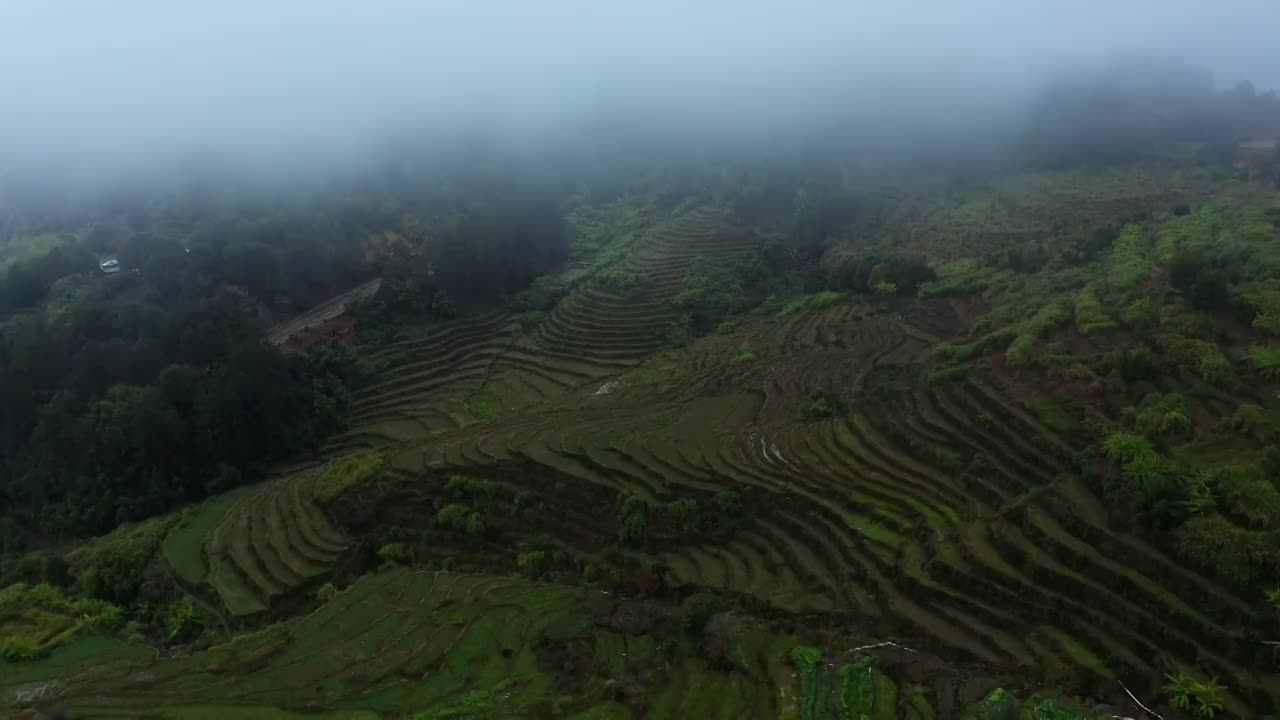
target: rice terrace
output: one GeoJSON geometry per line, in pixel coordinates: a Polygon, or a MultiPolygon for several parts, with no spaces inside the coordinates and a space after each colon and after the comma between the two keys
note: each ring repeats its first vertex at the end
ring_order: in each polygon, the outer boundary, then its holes
{"type": "Polygon", "coordinates": [[[421,182],[259,202],[186,194],[117,214],[14,224],[6,278],[2,389],[28,420],[8,462],[0,612],[0,715],[25,718],[473,718],[890,720],[1270,717],[1280,705],[1280,158],[1280,101],[1248,90],[1207,91],[1201,101],[1234,125],[1129,125],[1072,127],[1062,99],[1046,101],[1034,139],[1009,140],[1013,153],[903,161],[890,150],[813,149],[791,157],[633,157],[644,172],[581,166],[526,178],[444,154],[421,182]],[[61,262],[76,269],[108,250],[130,273],[60,273],[28,301],[9,286],[61,262]]]}

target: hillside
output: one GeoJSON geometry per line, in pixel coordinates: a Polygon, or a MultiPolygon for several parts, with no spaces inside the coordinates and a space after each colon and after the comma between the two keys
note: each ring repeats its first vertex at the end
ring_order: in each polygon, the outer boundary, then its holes
{"type": "Polygon", "coordinates": [[[83,589],[88,567],[149,567],[146,582],[172,583],[178,598],[164,613],[164,648],[144,627],[43,585],[12,585],[0,605],[12,637],[0,669],[3,702],[84,717],[132,716],[143,707],[166,717],[244,716],[589,717],[951,718],[1140,716],[1145,711],[1251,717],[1280,702],[1272,638],[1280,636],[1273,589],[1280,580],[1273,519],[1280,511],[1273,300],[1280,287],[1280,194],[1267,183],[1141,168],[1012,176],[988,188],[943,192],[922,184],[812,259],[777,249],[774,225],[749,223],[733,191],[700,193],[664,209],[636,196],[573,215],[578,268],[543,278],[504,309],[479,311],[355,348],[373,378],[351,394],[345,430],[273,477],[91,542],[67,556],[69,573],[83,589]]]}

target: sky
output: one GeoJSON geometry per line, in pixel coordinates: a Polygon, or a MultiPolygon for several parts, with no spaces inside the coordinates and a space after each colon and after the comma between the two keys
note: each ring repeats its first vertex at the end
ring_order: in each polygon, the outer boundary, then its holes
{"type": "Polygon", "coordinates": [[[75,158],[142,158],[187,151],[245,153],[354,151],[382,133],[486,122],[531,133],[567,126],[596,112],[632,110],[647,118],[735,117],[809,112],[848,82],[892,95],[895,87],[928,87],[931,96],[979,101],[988,94],[1027,84],[1048,70],[1094,65],[1118,50],[1172,52],[1210,69],[1223,87],[1247,77],[1260,89],[1280,86],[1280,3],[1273,0],[1048,0],[886,1],[844,0],[643,0],[464,0],[457,2],[370,0],[223,0],[195,3],[166,0],[0,0],[0,161],[52,162],[75,158]]]}

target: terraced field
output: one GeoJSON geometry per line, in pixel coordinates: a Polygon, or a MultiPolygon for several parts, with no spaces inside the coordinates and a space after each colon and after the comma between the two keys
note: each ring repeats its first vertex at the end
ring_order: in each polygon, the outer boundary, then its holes
{"type": "Polygon", "coordinates": [[[449,430],[529,405],[547,403],[583,386],[598,386],[601,380],[632,369],[662,345],[663,333],[677,313],[669,304],[683,282],[684,272],[696,257],[733,257],[752,249],[741,240],[723,240],[714,233],[723,219],[718,209],[698,208],[656,228],[617,268],[640,279],[638,286],[628,291],[611,291],[588,284],[575,290],[527,334],[508,316],[500,314],[453,325],[425,337],[395,343],[368,357],[387,366],[379,383],[362,391],[354,403],[351,430],[340,436],[325,450],[328,455],[364,448],[385,446],[449,430]]]}
{"type": "Polygon", "coordinates": [[[887,313],[838,305],[744,332],[757,339],[761,361],[744,370],[730,359],[736,339],[712,338],[672,361],[665,356],[619,378],[607,394],[588,387],[549,406],[534,406],[491,423],[467,427],[395,451],[401,467],[447,471],[481,468],[512,460],[538,463],[553,473],[658,503],[735,488],[753,509],[751,521],[728,542],[670,547],[655,554],[670,585],[700,586],[752,596],[785,612],[838,614],[874,635],[908,639],[946,658],[1011,669],[1029,668],[1071,679],[1086,676],[1155,683],[1168,665],[1211,671],[1247,702],[1269,705],[1280,690],[1275,677],[1254,667],[1260,648],[1241,628],[1265,624],[1256,607],[1189,570],[1157,548],[1109,527],[1101,502],[1071,473],[1069,444],[1009,397],[1035,397],[1033,388],[1005,386],[994,378],[939,385],[881,380],[927,350],[931,335],[887,313]],[[805,420],[801,412],[813,390],[855,387],[846,409],[829,418],[805,420]],[[633,380],[661,376],[663,386],[633,380]]]}
{"type": "Polygon", "coordinates": [[[178,579],[192,587],[211,590],[232,617],[250,615],[268,609],[272,599],[310,585],[327,574],[350,541],[329,519],[313,499],[317,470],[281,478],[217,498],[192,511],[165,541],[164,554],[178,579]]]}
{"type": "MultiPolygon", "coordinates": [[[[854,627],[864,636],[894,640],[951,661],[1074,687],[1158,687],[1171,667],[1218,677],[1229,689],[1229,710],[1239,713],[1280,703],[1280,686],[1252,629],[1270,627],[1260,609],[1111,523],[1100,500],[1072,469],[1072,441],[1034,412],[1040,391],[997,372],[928,383],[921,368],[932,347],[960,323],[948,305],[842,302],[781,317],[749,316],[730,333],[704,338],[677,352],[660,351],[684,273],[696,257],[731,258],[749,249],[717,232],[721,213],[706,207],[673,219],[639,241],[621,267],[640,281],[631,292],[581,286],[527,333],[509,316],[494,315],[451,325],[429,336],[390,345],[371,358],[386,364],[384,376],[355,400],[351,430],[326,449],[329,456],[377,446],[403,476],[491,475],[508,466],[539,469],[505,481],[539,495],[548,485],[637,498],[655,509],[685,498],[707,507],[726,489],[742,497],[733,532],[685,536],[667,533],[625,548],[629,557],[656,565],[668,588],[737,595],[773,613],[854,627]]],[[[364,607],[342,598],[297,622],[290,641],[270,655],[271,672],[250,678],[151,676],[136,691],[209,698],[234,684],[237,704],[299,704],[284,695],[303,692],[314,707],[360,709],[439,701],[515,673],[502,698],[517,703],[543,682],[517,649],[513,665],[463,653],[478,685],[443,687],[428,671],[477,628],[504,637],[504,647],[526,649],[535,630],[512,620],[532,608],[506,598],[508,580],[417,574],[388,590],[396,599],[364,607]],[[308,623],[340,623],[343,637],[365,638],[332,650],[309,644],[308,623]],[[487,607],[481,615],[454,615],[449,599],[460,593],[487,607]]],[[[351,541],[313,503],[314,475],[303,472],[202,508],[166,544],[166,554],[182,581],[211,589],[232,616],[253,614],[324,576],[351,541]]],[[[607,523],[595,509],[568,504],[547,514],[558,539],[581,563],[598,561],[605,548],[573,526],[607,523]]],[[[572,593],[557,591],[547,607],[564,608],[572,593]]]]}

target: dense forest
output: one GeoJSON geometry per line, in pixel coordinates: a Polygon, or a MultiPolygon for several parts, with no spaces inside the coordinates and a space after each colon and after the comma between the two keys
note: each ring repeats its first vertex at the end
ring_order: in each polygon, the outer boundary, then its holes
{"type": "Polygon", "coordinates": [[[9,556],[36,540],[91,535],[260,478],[271,463],[304,455],[342,425],[350,394],[368,372],[343,345],[313,348],[301,356],[282,355],[262,341],[268,318],[294,315],[369,276],[385,276],[385,290],[359,312],[367,334],[424,317],[451,318],[458,309],[491,307],[563,258],[568,244],[555,199],[516,187],[481,187],[485,180],[471,177],[472,187],[416,200],[395,194],[244,197],[233,190],[118,200],[70,224],[60,215],[22,221],[5,247],[0,312],[6,317],[0,382],[5,398],[2,427],[5,516],[0,541],[9,556]],[[116,258],[123,272],[106,274],[97,265],[116,258]]]}
{"type": "MultiPolygon", "coordinates": [[[[89,636],[124,667],[177,663],[127,687],[170,706],[226,700],[190,677],[279,677],[317,688],[314,699],[249,688],[242,702],[293,710],[427,711],[414,717],[676,717],[680,716],[913,717],[1101,717],[1136,698],[1122,678],[1176,717],[1243,716],[1280,699],[1274,656],[1250,636],[1280,630],[1280,410],[1271,398],[1280,370],[1280,99],[1245,82],[1221,90],[1196,66],[1142,57],[1048,81],[1023,110],[981,128],[859,123],[863,107],[815,120],[795,146],[769,146],[756,137],[664,137],[661,129],[603,123],[559,158],[472,139],[447,149],[405,143],[373,166],[332,181],[263,186],[198,167],[161,186],[141,181],[91,193],[10,173],[0,180],[0,612],[0,670],[32,682],[80,668],[71,647],[89,636]],[[268,342],[269,330],[377,278],[377,291],[347,308],[355,332],[298,346],[268,342]],[[410,587],[422,603],[390,603],[406,635],[387,640],[371,614],[330,639],[353,657],[350,687],[332,687],[308,642],[410,587]],[[437,625],[476,646],[412,633],[437,625]]],[[[65,697],[128,707],[102,680],[89,677],[65,697]]],[[[45,700],[14,680],[13,706],[45,700]]]]}

